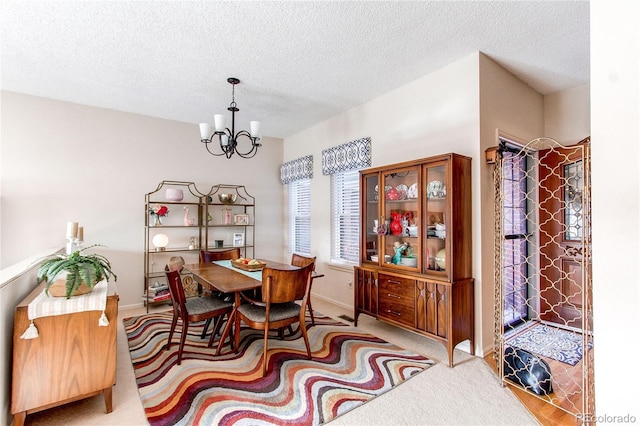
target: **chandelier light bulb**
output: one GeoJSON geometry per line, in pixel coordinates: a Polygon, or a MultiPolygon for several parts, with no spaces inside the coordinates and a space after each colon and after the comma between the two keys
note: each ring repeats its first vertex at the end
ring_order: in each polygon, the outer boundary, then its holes
{"type": "Polygon", "coordinates": [[[214,116],[214,120],[215,130],[218,132],[223,132],[225,129],[225,116],[221,114],[215,114],[214,116]]]}
{"type": "Polygon", "coordinates": [[[258,121],[250,121],[250,133],[252,137],[257,137],[259,136],[260,126],[260,122],[258,121]]]}

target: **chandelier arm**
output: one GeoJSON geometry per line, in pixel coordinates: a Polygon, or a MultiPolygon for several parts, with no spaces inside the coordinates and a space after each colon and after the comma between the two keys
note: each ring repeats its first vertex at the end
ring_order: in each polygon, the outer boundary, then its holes
{"type": "Polygon", "coordinates": [[[225,152],[218,153],[212,152],[209,148],[209,143],[213,143],[213,135],[212,134],[211,139],[205,139],[201,140],[205,145],[207,151],[212,155],[217,156],[221,156],[225,154],[225,152]]]}
{"type": "Polygon", "coordinates": [[[253,146],[254,145],[261,146],[261,144],[255,143],[260,140],[260,137],[256,137],[252,136],[250,132],[246,130],[240,130],[236,135],[236,139],[241,136],[243,136],[248,137],[251,141],[253,146]]]}
{"type": "Polygon", "coordinates": [[[242,130],[236,134],[236,145],[238,145],[238,141],[239,137],[243,136],[247,138],[251,141],[250,149],[245,152],[240,151],[236,146],[235,152],[236,151],[240,157],[245,158],[250,158],[257,154],[258,148],[262,145],[255,142],[257,138],[253,138],[248,131],[242,130]]]}

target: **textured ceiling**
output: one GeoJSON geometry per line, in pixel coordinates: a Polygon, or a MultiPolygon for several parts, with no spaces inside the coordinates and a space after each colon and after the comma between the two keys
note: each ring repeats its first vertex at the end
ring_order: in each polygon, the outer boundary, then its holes
{"type": "Polygon", "coordinates": [[[261,120],[264,136],[286,137],[476,52],[483,52],[539,92],[546,94],[589,83],[589,3],[585,1],[430,1],[416,2],[260,1],[256,2],[116,1],[1,1],[1,88],[5,90],[186,122],[213,121],[213,113],[225,113],[231,99],[231,87],[225,80],[233,75],[243,82],[235,88],[240,128],[248,128],[249,119],[261,120]]]}

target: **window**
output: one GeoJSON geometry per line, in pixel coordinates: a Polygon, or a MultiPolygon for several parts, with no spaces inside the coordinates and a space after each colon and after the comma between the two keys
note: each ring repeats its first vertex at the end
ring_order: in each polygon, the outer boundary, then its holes
{"type": "Polygon", "coordinates": [[[348,170],[350,171],[339,172],[331,175],[331,204],[332,218],[331,241],[331,261],[337,263],[351,262],[356,263],[359,261],[359,232],[360,220],[359,197],[359,170],[348,170]]]}
{"type": "Polygon", "coordinates": [[[524,155],[518,154],[519,150],[514,148],[508,148],[503,153],[503,227],[504,231],[503,256],[504,304],[503,323],[506,328],[526,319],[528,314],[527,305],[528,294],[527,241],[527,182],[526,173],[527,161],[524,155]]]}
{"type": "Polygon", "coordinates": [[[311,200],[310,189],[311,179],[303,179],[288,183],[289,197],[289,237],[290,239],[289,244],[290,254],[295,252],[300,254],[307,255],[311,255],[311,240],[310,236],[311,212],[311,200]]]}

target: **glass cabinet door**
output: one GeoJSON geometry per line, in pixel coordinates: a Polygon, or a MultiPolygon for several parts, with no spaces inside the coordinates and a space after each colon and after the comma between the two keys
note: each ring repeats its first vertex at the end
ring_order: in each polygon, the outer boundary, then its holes
{"type": "Polygon", "coordinates": [[[374,173],[363,177],[363,199],[362,212],[364,220],[362,226],[363,227],[362,234],[364,239],[362,247],[365,247],[365,252],[361,254],[362,261],[367,261],[377,263],[379,262],[378,254],[379,244],[378,231],[380,214],[379,205],[378,185],[379,173],[374,173]]]}
{"type": "Polygon", "coordinates": [[[451,219],[447,217],[448,205],[446,162],[439,162],[424,166],[424,183],[425,187],[423,191],[426,197],[426,207],[425,211],[426,217],[425,226],[426,224],[425,255],[425,263],[424,268],[426,272],[446,275],[446,268],[447,246],[449,227],[447,223],[451,219]]]}
{"type": "Polygon", "coordinates": [[[384,221],[384,234],[381,238],[381,243],[385,257],[384,263],[396,267],[418,271],[421,264],[421,251],[419,221],[420,203],[419,199],[420,171],[418,167],[405,168],[382,173],[382,179],[384,186],[383,214],[379,221],[384,221]]]}

